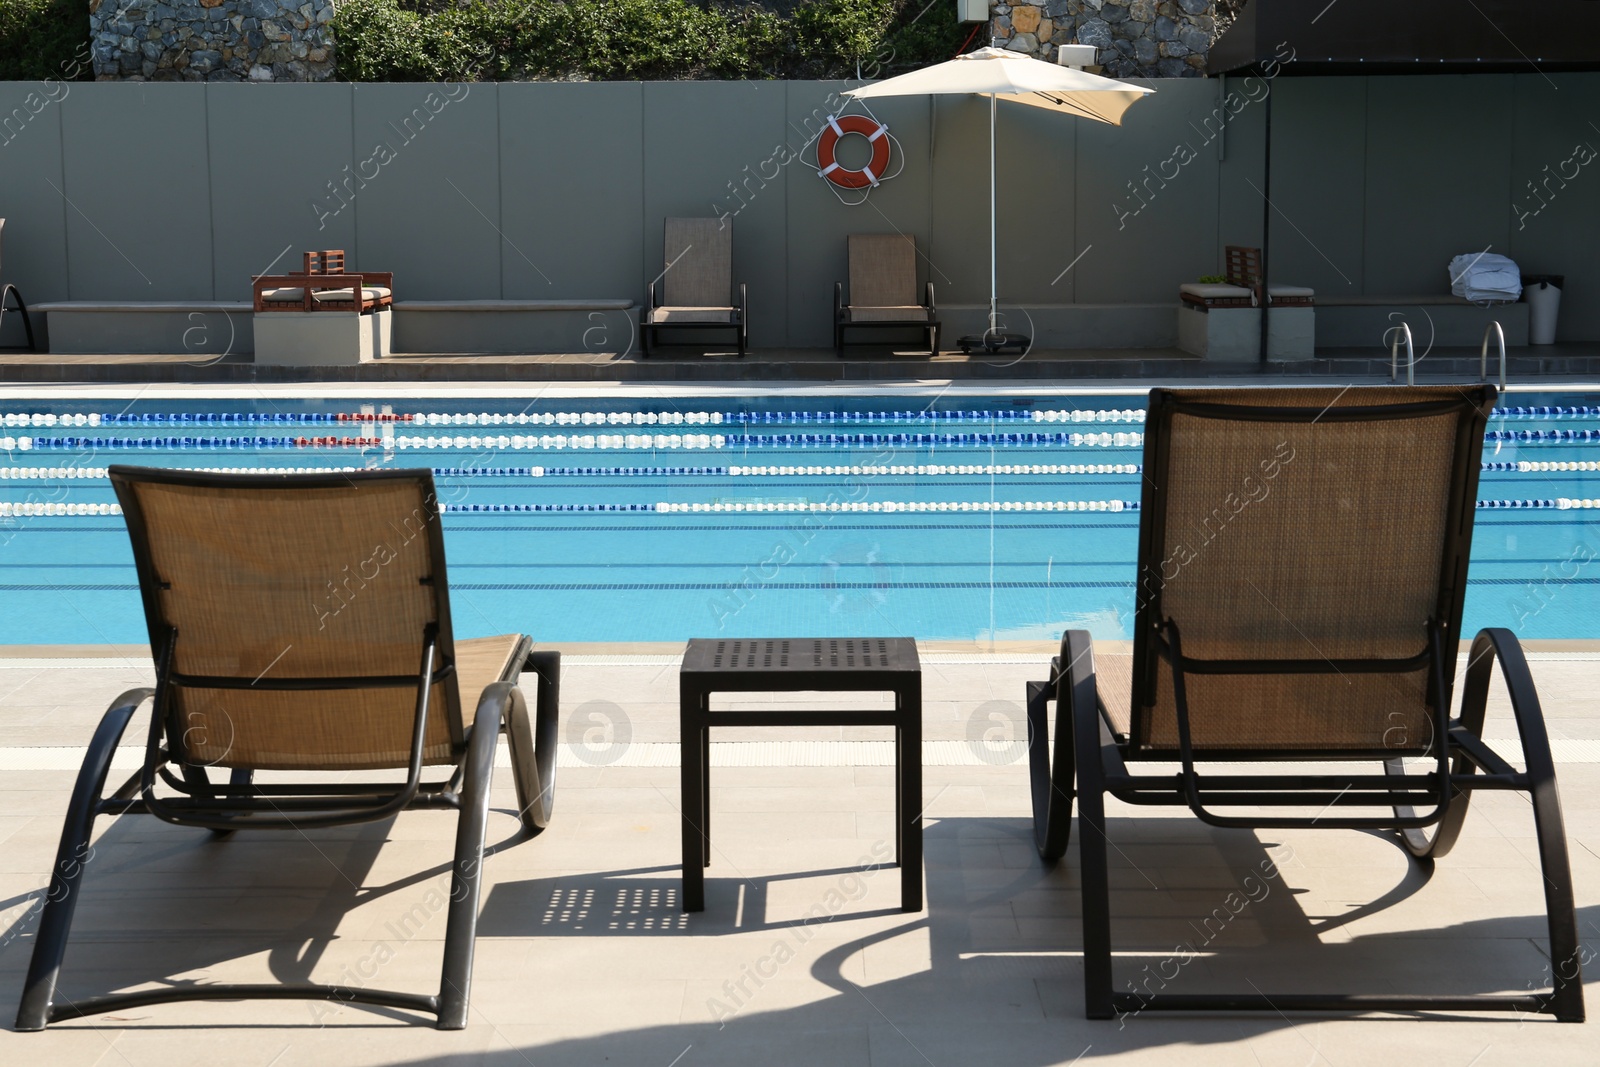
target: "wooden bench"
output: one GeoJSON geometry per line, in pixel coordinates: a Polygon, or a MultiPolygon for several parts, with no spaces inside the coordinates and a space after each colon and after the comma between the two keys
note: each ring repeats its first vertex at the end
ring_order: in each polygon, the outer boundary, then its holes
{"type": "Polygon", "coordinates": [[[336,249],[303,253],[303,271],[297,274],[252,276],[253,309],[256,313],[287,312],[352,311],[361,315],[392,305],[393,272],[371,272],[345,273],[345,251],[336,249]]]}
{"type": "MultiPolygon", "coordinates": [[[[1225,283],[1186,283],[1180,286],[1180,300],[1202,311],[1208,311],[1212,308],[1243,308],[1260,307],[1262,300],[1262,281],[1259,249],[1240,246],[1225,246],[1225,283]]],[[[1315,305],[1315,291],[1306,287],[1271,285],[1272,307],[1311,307],[1315,305]]]]}

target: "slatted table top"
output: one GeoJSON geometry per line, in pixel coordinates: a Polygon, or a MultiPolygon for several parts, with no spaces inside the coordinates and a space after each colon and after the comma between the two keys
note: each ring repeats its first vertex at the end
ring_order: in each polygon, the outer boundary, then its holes
{"type": "Polygon", "coordinates": [[[860,684],[871,677],[916,674],[921,670],[915,641],[908,638],[766,638],[758,639],[691,639],[688,644],[680,672],[685,679],[712,682],[719,688],[748,684],[785,688],[827,688],[860,684]]]}

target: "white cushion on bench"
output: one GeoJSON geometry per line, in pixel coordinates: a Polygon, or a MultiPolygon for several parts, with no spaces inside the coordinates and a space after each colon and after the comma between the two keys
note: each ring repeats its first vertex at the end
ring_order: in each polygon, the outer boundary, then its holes
{"type": "Polygon", "coordinates": [[[1180,286],[1180,293],[1194,296],[1204,299],[1250,299],[1252,294],[1249,288],[1219,283],[1185,283],[1180,286]]]}
{"type": "Polygon", "coordinates": [[[304,289],[295,287],[280,287],[263,290],[261,299],[265,302],[277,303],[282,302],[300,304],[304,299],[304,289]]]}
{"type": "MultiPolygon", "coordinates": [[[[312,294],[313,300],[318,303],[354,303],[353,292],[350,287],[341,289],[315,290],[312,294]]],[[[384,287],[367,287],[363,286],[362,291],[363,299],[374,300],[392,296],[391,289],[384,287]]]]}

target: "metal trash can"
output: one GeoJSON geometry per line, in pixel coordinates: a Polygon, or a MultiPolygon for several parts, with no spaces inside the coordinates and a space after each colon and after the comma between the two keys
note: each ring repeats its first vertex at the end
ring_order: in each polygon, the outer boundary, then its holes
{"type": "Polygon", "coordinates": [[[1526,274],[1522,276],[1523,298],[1529,305],[1529,326],[1530,344],[1545,345],[1554,343],[1562,289],[1564,285],[1564,275],[1536,275],[1526,274]]]}

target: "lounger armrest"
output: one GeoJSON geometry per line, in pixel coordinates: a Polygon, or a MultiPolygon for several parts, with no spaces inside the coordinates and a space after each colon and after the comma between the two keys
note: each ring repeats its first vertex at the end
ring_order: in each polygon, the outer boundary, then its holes
{"type": "Polygon", "coordinates": [[[834,311],[834,321],[837,323],[844,321],[844,307],[842,293],[842,282],[836,281],[835,288],[833,305],[834,311]]]}
{"type": "Polygon", "coordinates": [[[1554,791],[1555,771],[1540,699],[1519,640],[1510,629],[1490,627],[1480,630],[1472,645],[1462,691],[1460,722],[1473,736],[1482,737],[1490,679],[1497,662],[1504,680],[1523,749],[1524,760],[1529,776],[1536,781],[1548,780],[1550,789],[1554,791]]]}
{"type": "Polygon", "coordinates": [[[747,283],[741,282],[738,287],[738,301],[737,306],[739,310],[739,321],[742,326],[747,324],[748,320],[747,313],[748,309],[747,290],[747,283]]]}
{"type": "Polygon", "coordinates": [[[650,315],[659,305],[657,301],[657,295],[656,282],[652,281],[648,284],[647,295],[647,299],[645,307],[648,316],[654,317],[650,315]]]}
{"type": "Polygon", "coordinates": [[[1052,864],[1065,853],[1070,837],[1078,747],[1083,741],[1086,717],[1093,720],[1097,706],[1091,639],[1088,632],[1067,630],[1063,635],[1060,654],[1052,663],[1050,681],[1039,688],[1037,701],[1030,699],[1028,710],[1029,732],[1029,765],[1036,846],[1042,859],[1052,864]],[[1046,707],[1052,697],[1056,704],[1053,746],[1045,743],[1050,736],[1046,707]]]}
{"type": "Polygon", "coordinates": [[[528,651],[522,671],[536,673],[534,720],[530,723],[518,692],[505,724],[515,771],[520,817],[529,834],[537,834],[547,826],[552,816],[556,771],[556,757],[559,741],[560,652],[552,650],[528,651]]]}
{"type": "Polygon", "coordinates": [[[929,309],[931,319],[936,309],[933,281],[929,280],[926,284],[926,295],[925,306],[929,309]]]}

